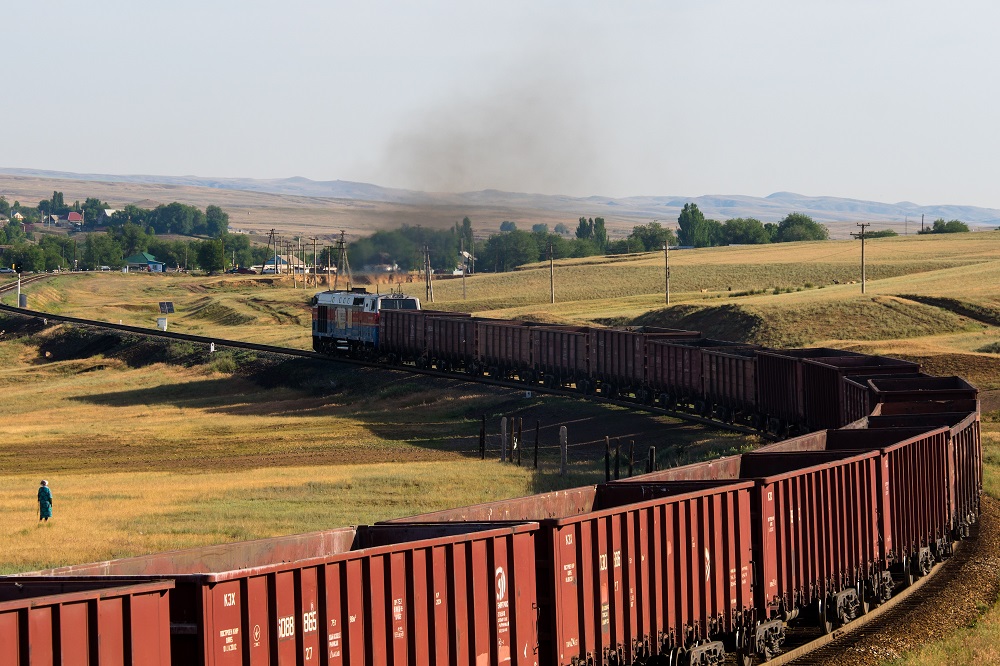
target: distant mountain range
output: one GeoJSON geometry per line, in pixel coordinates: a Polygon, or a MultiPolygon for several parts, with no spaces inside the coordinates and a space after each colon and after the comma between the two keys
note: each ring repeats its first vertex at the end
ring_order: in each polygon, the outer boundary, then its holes
{"type": "Polygon", "coordinates": [[[572,215],[605,216],[610,218],[643,220],[658,219],[675,221],[684,203],[696,203],[707,217],[722,220],[737,217],[753,217],[765,222],[776,222],[791,212],[801,212],[822,223],[838,222],[871,221],[901,226],[906,219],[918,224],[922,215],[928,224],[936,218],[957,219],[975,226],[1000,226],[1000,210],[964,205],[919,205],[910,202],[888,203],[834,197],[806,196],[788,192],[778,192],[762,198],[742,195],[664,196],[642,196],[618,198],[595,196],[585,197],[505,192],[496,190],[456,193],[432,193],[382,187],[371,184],[339,180],[315,181],[301,177],[280,179],[214,178],[209,177],[90,174],[0,167],[0,174],[27,177],[101,182],[201,187],[305,197],[375,202],[410,205],[459,206],[541,210],[572,215]]]}

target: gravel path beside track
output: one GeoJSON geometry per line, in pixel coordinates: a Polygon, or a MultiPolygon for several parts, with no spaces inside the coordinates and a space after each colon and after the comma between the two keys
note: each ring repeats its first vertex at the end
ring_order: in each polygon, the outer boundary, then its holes
{"type": "Polygon", "coordinates": [[[1000,502],[985,496],[978,536],[962,544],[956,555],[943,566],[940,572],[912,597],[876,621],[793,663],[830,665],[849,664],[876,666],[899,656],[924,644],[942,639],[956,629],[971,625],[983,611],[995,602],[1000,591],[1000,502]]]}

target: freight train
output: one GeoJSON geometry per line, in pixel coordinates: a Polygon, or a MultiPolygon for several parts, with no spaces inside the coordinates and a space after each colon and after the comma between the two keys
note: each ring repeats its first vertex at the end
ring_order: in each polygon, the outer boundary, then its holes
{"type": "Polygon", "coordinates": [[[619,666],[629,664],[719,664],[733,653],[742,666],[780,654],[789,623],[812,623],[827,633],[867,612],[950,556],[954,543],[972,533],[980,513],[982,467],[977,390],[960,378],[925,376],[914,363],[831,350],[769,350],[708,340],[693,332],[528,325],[420,310],[415,299],[358,295],[317,298],[313,337],[319,350],[510,378],[698,409],[787,429],[813,430],[740,455],[652,472],[629,479],[341,529],[156,554],[0,578],[0,663],[28,663],[28,655],[63,655],[40,663],[102,663],[79,655],[114,654],[115,663],[182,664],[394,664],[476,666],[619,666]]]}

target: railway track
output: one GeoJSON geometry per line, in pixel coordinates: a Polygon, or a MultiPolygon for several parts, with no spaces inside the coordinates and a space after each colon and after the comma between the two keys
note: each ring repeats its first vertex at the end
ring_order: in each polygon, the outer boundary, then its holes
{"type": "Polygon", "coordinates": [[[943,562],[935,564],[930,573],[902,590],[888,601],[846,625],[822,636],[819,629],[805,628],[799,629],[792,641],[796,644],[767,664],[775,666],[790,664],[808,666],[826,664],[843,658],[844,651],[868,635],[889,629],[896,620],[914,608],[928,602],[937,590],[943,589],[953,578],[951,574],[973,549],[956,542],[953,556],[943,562]],[[799,644],[799,640],[807,641],[799,644]]]}
{"type": "MultiPolygon", "coordinates": [[[[230,339],[158,330],[49,313],[0,304],[0,310],[33,318],[121,331],[153,337],[171,339],[221,347],[237,348],[273,354],[350,364],[358,366],[402,371],[432,377],[463,380],[498,387],[587,400],[640,410],[648,413],[668,416],[689,422],[748,435],[755,435],[774,442],[780,438],[753,428],[700,416],[687,412],[667,409],[630,400],[608,398],[598,395],[584,395],[572,390],[546,387],[540,384],[534,385],[468,374],[454,373],[408,365],[394,365],[347,357],[334,357],[313,351],[261,344],[230,339]]],[[[50,277],[43,274],[21,279],[21,285],[30,284],[50,277]]],[[[6,293],[16,288],[16,284],[0,286],[0,293],[6,293]]]]}

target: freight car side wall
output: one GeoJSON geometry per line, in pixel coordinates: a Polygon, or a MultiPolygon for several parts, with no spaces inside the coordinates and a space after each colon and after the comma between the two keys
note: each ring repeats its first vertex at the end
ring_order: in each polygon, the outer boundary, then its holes
{"type": "Polygon", "coordinates": [[[742,351],[719,349],[705,349],[702,353],[702,371],[705,398],[710,402],[730,410],[751,414],[755,413],[757,407],[756,384],[756,353],[749,349],[742,351]]]}
{"type": "Polygon", "coordinates": [[[623,663],[633,663],[648,648],[654,655],[702,641],[720,639],[754,623],[752,591],[750,500],[750,483],[741,483],[663,497],[631,504],[617,499],[614,484],[599,487],[603,505],[624,504],[579,517],[542,523],[553,532],[554,551],[551,587],[560,612],[556,630],[559,665],[570,665],[575,658],[600,666],[616,663],[616,654],[624,657],[623,663]]]}
{"type": "Polygon", "coordinates": [[[790,457],[798,458],[801,469],[776,476],[762,477],[758,483],[760,522],[756,527],[762,534],[762,566],[763,596],[757,603],[774,614],[781,608],[788,609],[800,608],[872,578],[880,567],[880,533],[878,523],[878,453],[870,452],[841,459],[825,461],[829,456],[806,453],[747,454],[743,458],[743,476],[761,475],[774,468],[778,458],[785,467],[790,457]]]}
{"type": "Polygon", "coordinates": [[[140,664],[152,666],[168,666],[171,662],[169,604],[170,591],[175,586],[169,581],[140,582],[110,581],[77,582],[19,578],[0,583],[0,665],[87,664],[140,664]]]}

